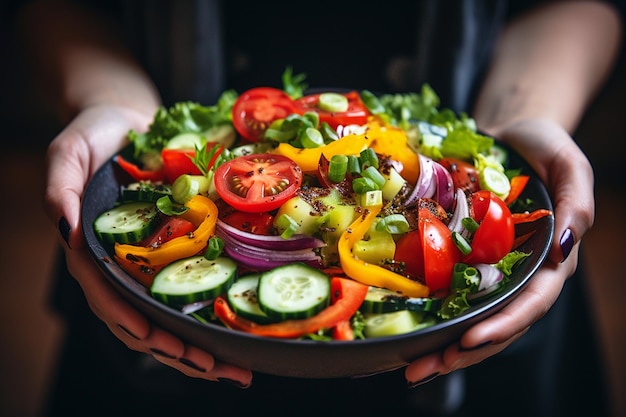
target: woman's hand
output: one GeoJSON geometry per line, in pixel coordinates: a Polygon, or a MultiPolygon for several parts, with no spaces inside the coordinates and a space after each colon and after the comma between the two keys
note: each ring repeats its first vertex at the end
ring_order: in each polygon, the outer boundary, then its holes
{"type": "Polygon", "coordinates": [[[548,189],[554,205],[555,223],[555,237],[546,262],[529,282],[528,286],[508,305],[499,312],[474,326],[464,333],[460,340],[442,351],[420,358],[409,365],[405,373],[408,382],[413,385],[428,381],[437,376],[476,364],[502,351],[522,336],[538,320],[542,318],[555,302],[565,282],[574,272],[577,266],[580,239],[593,224],[594,215],[593,172],[589,161],[565,130],[553,121],[539,119],[522,120],[495,135],[516,150],[535,170],[548,189]]]}
{"type": "Polygon", "coordinates": [[[180,371],[189,376],[216,381],[228,380],[246,388],[250,384],[252,376],[251,371],[216,362],[211,355],[193,346],[186,345],[177,337],[155,326],[122,298],[106,280],[90,255],[83,240],[80,219],[81,199],[88,181],[98,168],[123,147],[126,135],[130,129],[146,131],[152,116],[128,108],[105,105],[98,105],[84,110],[56,137],[49,147],[47,155],[47,182],[44,206],[49,217],[58,227],[63,240],[66,259],[70,273],[79,283],[92,310],[124,344],[131,349],[153,355],[157,360],[180,371]]]}

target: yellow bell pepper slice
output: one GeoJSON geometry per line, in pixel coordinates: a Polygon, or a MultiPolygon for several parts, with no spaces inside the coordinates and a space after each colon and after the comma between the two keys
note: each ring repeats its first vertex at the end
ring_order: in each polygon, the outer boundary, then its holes
{"type": "Polygon", "coordinates": [[[116,243],[114,249],[117,256],[123,259],[127,259],[137,263],[148,265],[165,265],[177,260],[195,255],[202,251],[206,246],[210,237],[214,235],[218,212],[218,208],[212,200],[199,194],[184,204],[188,209],[179,216],[197,226],[192,234],[175,238],[157,247],[146,247],[116,243]]]}
{"type": "Polygon", "coordinates": [[[402,163],[402,168],[400,175],[411,184],[416,184],[420,172],[419,157],[408,144],[408,138],[405,131],[400,128],[383,124],[381,120],[373,119],[368,124],[368,128],[366,134],[371,141],[369,146],[378,154],[387,156],[391,159],[402,163]]]}
{"type": "Polygon", "coordinates": [[[343,137],[326,145],[315,148],[297,148],[287,143],[281,143],[271,152],[287,157],[293,161],[305,172],[312,172],[317,171],[320,158],[323,154],[328,159],[337,154],[348,155],[357,155],[363,150],[367,148],[370,141],[366,134],[351,134],[343,137]]]}
{"type": "Polygon", "coordinates": [[[355,243],[363,238],[379,212],[380,212],[382,205],[375,205],[373,206],[368,206],[365,212],[357,218],[341,236],[338,243],[338,251],[342,270],[348,276],[353,279],[366,285],[380,287],[399,292],[410,297],[427,297],[430,293],[428,286],[418,282],[379,266],[365,262],[354,255],[351,250],[355,243]]]}

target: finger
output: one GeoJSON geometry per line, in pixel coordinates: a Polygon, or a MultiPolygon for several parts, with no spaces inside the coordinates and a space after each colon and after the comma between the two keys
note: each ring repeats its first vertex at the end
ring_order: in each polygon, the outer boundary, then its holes
{"type": "Polygon", "coordinates": [[[250,386],[252,379],[252,372],[235,366],[215,361],[211,355],[193,346],[186,346],[184,355],[180,357],[173,357],[166,355],[153,354],[156,360],[179,371],[189,377],[205,379],[210,381],[226,383],[241,388],[246,388],[250,386]]]}

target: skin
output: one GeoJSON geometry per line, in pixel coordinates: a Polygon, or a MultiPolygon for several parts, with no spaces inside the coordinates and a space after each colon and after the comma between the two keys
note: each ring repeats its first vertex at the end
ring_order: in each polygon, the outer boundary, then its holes
{"type": "MultiPolygon", "coordinates": [[[[505,141],[530,162],[547,186],[555,204],[556,238],[547,262],[525,290],[502,311],[469,329],[458,342],[444,350],[416,360],[406,368],[405,375],[410,385],[478,363],[508,347],[546,313],[556,300],[566,280],[577,267],[579,241],[594,222],[593,169],[571,137],[587,106],[611,70],[621,38],[621,24],[616,13],[605,5],[582,1],[559,3],[540,9],[512,23],[502,35],[491,68],[473,112],[479,128],[505,141]],[[571,229],[577,243],[565,261],[558,239],[566,229],[571,229]]],[[[47,184],[44,205],[51,222],[57,226],[61,218],[67,219],[70,231],[67,242],[59,233],[70,271],[82,288],[93,311],[129,349],[146,353],[189,376],[215,381],[224,378],[248,387],[252,380],[252,372],[215,361],[211,354],[189,345],[154,325],[121,298],[106,281],[86,249],[80,226],[80,200],[89,179],[108,158],[126,144],[125,136],[129,129],[145,131],[159,103],[159,96],[151,81],[116,40],[115,29],[60,0],[46,0],[33,3],[20,13],[25,52],[33,59],[32,68],[41,68],[42,85],[53,86],[47,94],[67,127],[50,143],[47,155],[47,184]]]]}

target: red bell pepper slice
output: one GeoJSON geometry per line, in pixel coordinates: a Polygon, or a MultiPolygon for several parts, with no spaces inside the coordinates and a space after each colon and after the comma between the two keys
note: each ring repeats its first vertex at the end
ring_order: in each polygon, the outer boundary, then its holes
{"type": "Polygon", "coordinates": [[[143,170],[136,165],[130,162],[125,159],[120,155],[116,155],[114,159],[120,167],[130,175],[134,180],[139,181],[162,181],[164,178],[164,173],[162,169],[158,170],[143,170]]]}
{"type": "Polygon", "coordinates": [[[524,223],[533,222],[541,218],[552,215],[552,211],[545,209],[537,209],[537,210],[530,212],[516,213],[512,213],[513,219],[513,224],[519,224],[524,223]]]}
{"type": "Polygon", "coordinates": [[[236,315],[222,296],[218,297],[214,303],[214,312],[224,325],[232,329],[239,330],[265,337],[284,338],[296,338],[325,329],[330,329],[343,321],[348,321],[354,315],[361,305],[368,290],[367,286],[347,278],[333,277],[331,281],[331,294],[335,302],[316,315],[309,318],[297,320],[289,320],[277,323],[267,324],[259,324],[236,315]]]}
{"type": "Polygon", "coordinates": [[[530,177],[526,175],[518,175],[511,178],[510,183],[510,191],[508,195],[505,200],[505,204],[509,205],[519,197],[529,181],[530,177]]]}

